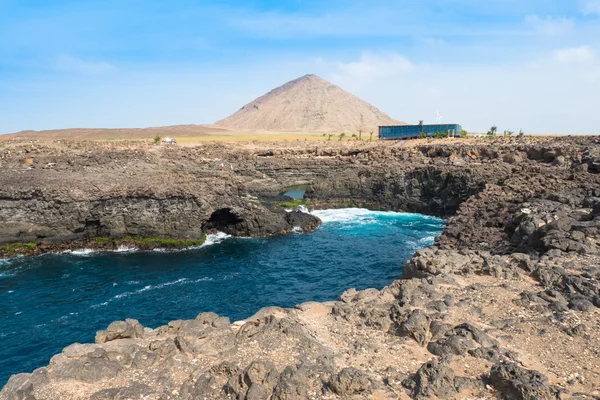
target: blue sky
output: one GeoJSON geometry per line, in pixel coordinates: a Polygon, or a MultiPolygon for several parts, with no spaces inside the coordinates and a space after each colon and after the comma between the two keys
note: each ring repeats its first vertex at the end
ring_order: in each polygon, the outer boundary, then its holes
{"type": "Polygon", "coordinates": [[[261,94],[289,80],[313,72],[363,98],[393,117],[409,122],[432,122],[438,109],[448,122],[458,122],[471,131],[483,131],[494,124],[502,129],[541,133],[600,133],[597,115],[600,104],[600,0],[329,0],[254,0],[172,1],[147,0],[0,0],[0,132],[78,127],[138,127],[183,124],[210,123],[224,117],[261,94]]]}

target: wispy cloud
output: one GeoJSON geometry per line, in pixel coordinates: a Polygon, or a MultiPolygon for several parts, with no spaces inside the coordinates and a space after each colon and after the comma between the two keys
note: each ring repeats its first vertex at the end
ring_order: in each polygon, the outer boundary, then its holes
{"type": "Polygon", "coordinates": [[[115,71],[117,68],[111,63],[104,61],[100,61],[96,62],[92,61],[88,61],[65,54],[61,54],[56,59],[54,66],[58,71],[84,75],[99,75],[109,73],[115,71]]]}
{"type": "Polygon", "coordinates": [[[553,36],[564,34],[572,30],[574,25],[574,20],[569,18],[556,17],[548,16],[544,18],[536,15],[528,15],[525,19],[525,23],[544,35],[553,36]]]}
{"type": "Polygon", "coordinates": [[[383,53],[363,52],[359,61],[338,64],[335,76],[339,78],[349,78],[361,80],[366,80],[390,77],[412,69],[416,66],[405,57],[397,53],[391,52],[383,53]]]}
{"type": "Polygon", "coordinates": [[[600,16],[600,0],[582,0],[581,3],[581,11],[586,15],[595,14],[599,14],[600,16]]]}
{"type": "Polygon", "coordinates": [[[578,47],[568,48],[556,50],[553,53],[553,59],[558,62],[562,64],[577,64],[589,62],[595,58],[595,53],[593,49],[589,46],[582,46],[578,47]]]}

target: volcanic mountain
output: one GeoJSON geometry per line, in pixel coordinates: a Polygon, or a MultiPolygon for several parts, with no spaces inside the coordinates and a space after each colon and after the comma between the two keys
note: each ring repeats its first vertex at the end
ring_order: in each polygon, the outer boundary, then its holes
{"type": "Polygon", "coordinates": [[[299,131],[314,132],[356,132],[360,130],[367,132],[376,130],[379,125],[396,125],[405,123],[395,120],[368,103],[349,93],[337,86],[315,75],[306,75],[287,83],[254,100],[232,115],[215,123],[216,126],[235,130],[299,131]]]}

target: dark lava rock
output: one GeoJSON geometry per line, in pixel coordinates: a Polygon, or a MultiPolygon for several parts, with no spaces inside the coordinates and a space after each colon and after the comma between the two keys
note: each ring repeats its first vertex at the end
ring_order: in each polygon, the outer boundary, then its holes
{"type": "Polygon", "coordinates": [[[435,342],[430,342],[426,348],[433,354],[438,356],[461,355],[465,354],[470,350],[476,349],[479,345],[485,348],[489,348],[498,344],[480,329],[470,324],[466,323],[457,326],[445,332],[442,338],[435,342]]]}
{"type": "MultiPolygon", "coordinates": [[[[456,378],[453,369],[445,362],[434,359],[423,364],[419,369],[414,377],[409,378],[403,382],[403,385],[412,390],[412,396],[417,399],[437,398],[446,399],[455,398],[458,392],[456,384],[456,378]]],[[[459,379],[460,390],[464,389],[464,382],[459,379]]]]}
{"type": "Polygon", "coordinates": [[[395,321],[396,326],[395,330],[395,334],[399,336],[407,336],[412,338],[423,347],[425,345],[430,322],[426,314],[421,310],[415,310],[410,313],[410,315],[405,319],[397,315],[391,318],[395,321]]]}
{"type": "Polygon", "coordinates": [[[501,393],[503,398],[509,400],[521,400],[554,399],[557,398],[548,384],[548,380],[544,375],[537,371],[524,369],[513,363],[501,363],[493,366],[490,373],[490,381],[493,387],[501,393]]]}
{"type": "Polygon", "coordinates": [[[329,385],[332,391],[342,397],[352,395],[366,395],[370,393],[372,389],[372,383],[367,374],[355,368],[345,368],[330,381],[329,385]]]}

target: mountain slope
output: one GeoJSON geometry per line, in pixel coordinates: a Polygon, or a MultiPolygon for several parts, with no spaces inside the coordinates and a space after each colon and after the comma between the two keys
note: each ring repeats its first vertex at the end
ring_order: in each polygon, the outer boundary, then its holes
{"type": "Polygon", "coordinates": [[[335,132],[356,132],[360,129],[364,132],[374,131],[380,125],[405,124],[393,119],[368,103],[315,75],[306,75],[285,84],[254,100],[232,115],[215,123],[216,126],[233,129],[280,131],[335,132]]]}

